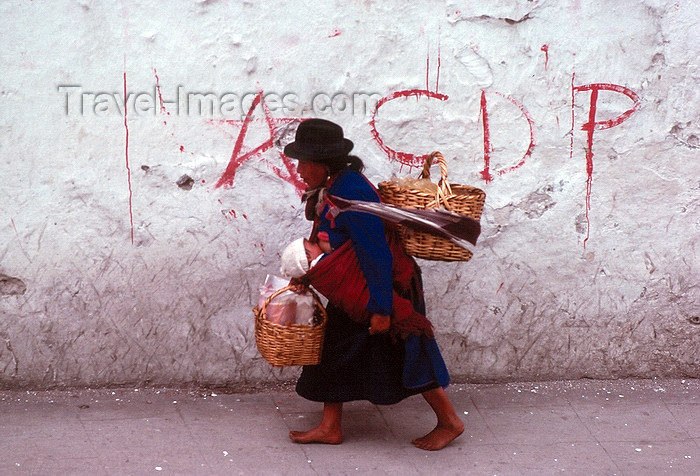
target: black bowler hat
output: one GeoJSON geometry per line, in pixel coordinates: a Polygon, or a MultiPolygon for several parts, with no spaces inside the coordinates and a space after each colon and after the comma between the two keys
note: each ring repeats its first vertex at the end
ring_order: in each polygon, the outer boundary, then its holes
{"type": "Polygon", "coordinates": [[[284,149],[284,154],[288,157],[316,162],[325,162],[344,157],[353,149],[353,142],[344,137],[342,127],[328,120],[313,118],[304,121],[298,126],[295,137],[295,141],[286,145],[284,149]]]}

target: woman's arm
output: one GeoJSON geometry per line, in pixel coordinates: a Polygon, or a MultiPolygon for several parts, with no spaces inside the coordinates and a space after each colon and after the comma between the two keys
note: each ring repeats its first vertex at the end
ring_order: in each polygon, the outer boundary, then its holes
{"type": "MultiPolygon", "coordinates": [[[[393,294],[392,255],[386,239],[383,221],[379,218],[368,213],[345,211],[333,218],[324,214],[329,210],[327,206],[321,219],[320,230],[327,232],[334,250],[350,239],[369,291],[369,300],[366,309],[370,314],[392,315],[393,294]]],[[[340,174],[329,189],[329,194],[351,200],[372,201],[376,202],[380,200],[377,192],[364,176],[356,172],[347,171],[340,174]]]]}
{"type": "Polygon", "coordinates": [[[386,240],[383,223],[379,218],[367,214],[354,212],[345,212],[337,217],[336,224],[346,230],[352,243],[360,268],[364,275],[368,288],[370,296],[366,309],[372,314],[390,315],[392,310],[393,293],[392,276],[392,255],[386,240]]]}

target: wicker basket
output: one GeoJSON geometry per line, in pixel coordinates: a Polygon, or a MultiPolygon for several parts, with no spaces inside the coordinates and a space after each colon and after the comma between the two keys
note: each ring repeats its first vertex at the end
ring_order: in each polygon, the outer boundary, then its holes
{"type": "Polygon", "coordinates": [[[259,352],[271,365],[280,367],[285,366],[314,365],[319,363],[324,339],[327,315],[317,294],[310,290],[314,298],[315,309],[313,325],[298,324],[288,325],[282,325],[269,321],[266,317],[266,308],[270,301],[284,292],[294,288],[291,286],[287,286],[276,291],[266,299],[261,308],[257,307],[253,309],[255,317],[255,332],[256,344],[259,352]]]}
{"type": "MultiPolygon", "coordinates": [[[[474,187],[463,185],[450,185],[447,179],[447,166],[443,155],[439,152],[434,152],[426,159],[420,178],[430,178],[430,168],[433,163],[433,159],[437,159],[441,170],[441,177],[437,185],[437,194],[415,189],[403,188],[393,182],[385,181],[378,184],[379,192],[382,200],[386,203],[405,208],[424,209],[435,209],[442,207],[450,211],[479,220],[484,206],[485,194],[483,190],[474,187]]],[[[399,233],[407,253],[415,257],[429,260],[444,261],[468,261],[472,256],[471,251],[463,248],[442,237],[436,236],[425,232],[412,230],[404,226],[398,225],[399,233]]]]}

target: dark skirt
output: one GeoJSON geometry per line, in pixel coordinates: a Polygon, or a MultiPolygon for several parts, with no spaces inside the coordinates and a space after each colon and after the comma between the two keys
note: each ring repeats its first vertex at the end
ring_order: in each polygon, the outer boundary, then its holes
{"type": "Polygon", "coordinates": [[[328,319],[321,361],[318,365],[304,367],[296,386],[297,393],[308,400],[328,403],[358,400],[367,400],[375,404],[387,405],[396,403],[409,396],[448,385],[449,375],[434,339],[423,336],[410,336],[405,340],[395,340],[388,334],[369,335],[368,324],[361,324],[352,320],[339,309],[329,304],[327,308],[328,319]]]}

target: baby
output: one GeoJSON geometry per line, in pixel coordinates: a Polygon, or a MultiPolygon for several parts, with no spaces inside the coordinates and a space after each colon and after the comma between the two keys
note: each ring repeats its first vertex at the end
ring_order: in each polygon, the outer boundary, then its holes
{"type": "MultiPolygon", "coordinates": [[[[282,325],[301,324],[307,324],[313,322],[314,312],[314,304],[312,295],[299,291],[287,291],[277,296],[275,300],[269,302],[266,309],[266,318],[271,322],[282,325]]],[[[282,253],[280,273],[290,280],[304,276],[313,265],[324,256],[323,245],[315,244],[304,238],[299,238],[288,245],[282,253]]],[[[274,280],[268,283],[269,277],[262,289],[258,308],[262,308],[265,302],[269,297],[275,287],[279,288],[283,286],[279,283],[273,284],[274,280]]]]}
{"type": "Polygon", "coordinates": [[[299,278],[306,274],[317,262],[325,256],[324,248],[329,250],[328,242],[320,241],[318,244],[310,242],[307,238],[299,238],[288,245],[283,252],[281,258],[281,265],[280,272],[285,276],[289,278],[299,278]]]}

